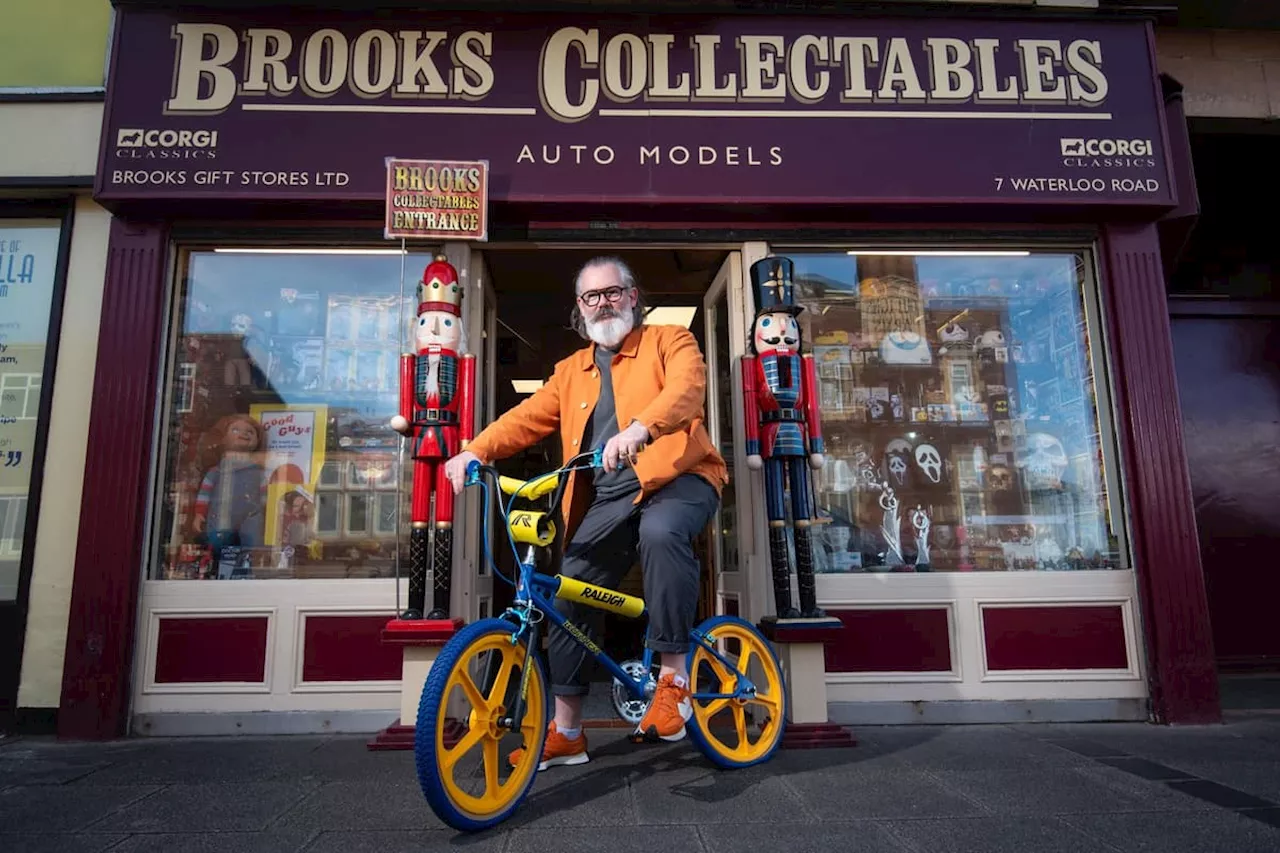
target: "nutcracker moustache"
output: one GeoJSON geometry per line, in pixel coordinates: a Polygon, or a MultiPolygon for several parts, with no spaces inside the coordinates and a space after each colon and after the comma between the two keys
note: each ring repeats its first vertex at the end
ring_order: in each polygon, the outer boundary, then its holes
{"type": "Polygon", "coordinates": [[[816,377],[812,355],[801,353],[800,330],[795,316],[804,309],[793,303],[792,260],[774,256],[752,264],[751,274],[757,309],[749,345],[751,355],[743,356],[741,364],[748,467],[764,472],[773,586],[778,619],[822,619],[827,615],[817,606],[813,566],[812,526],[815,506],[809,468],[821,469],[823,446],[818,406],[816,377]],[[786,535],[785,490],[789,479],[800,609],[791,606],[790,569],[786,535]]]}
{"type": "Polygon", "coordinates": [[[454,494],[445,472],[445,462],[473,439],[474,356],[463,352],[461,309],[463,293],[455,268],[440,254],[425,269],[418,287],[418,304],[414,326],[415,354],[402,354],[400,366],[400,413],[391,419],[391,428],[409,437],[413,464],[408,608],[400,617],[407,620],[424,618],[428,556],[433,574],[433,605],[427,619],[449,619],[451,588],[454,494]],[[434,527],[433,541],[429,541],[430,528],[434,527]]]}

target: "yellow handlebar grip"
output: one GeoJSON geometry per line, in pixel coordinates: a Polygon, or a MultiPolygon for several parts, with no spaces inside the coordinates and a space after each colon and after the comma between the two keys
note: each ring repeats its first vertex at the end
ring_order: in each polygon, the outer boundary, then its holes
{"type": "Polygon", "coordinates": [[[499,476],[499,487],[506,495],[517,495],[522,499],[534,500],[553,491],[557,487],[559,480],[559,474],[553,476],[536,478],[530,481],[523,481],[505,476],[499,476]]]}
{"type": "Polygon", "coordinates": [[[514,510],[508,516],[508,526],[516,543],[527,544],[542,546],[548,546],[555,540],[556,528],[548,513],[523,510],[514,510]]]}

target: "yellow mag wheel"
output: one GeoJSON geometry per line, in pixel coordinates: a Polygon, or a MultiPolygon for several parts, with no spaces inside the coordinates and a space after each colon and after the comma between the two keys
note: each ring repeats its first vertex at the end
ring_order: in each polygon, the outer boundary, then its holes
{"type": "Polygon", "coordinates": [[[415,734],[415,760],[420,787],[431,808],[449,827],[473,833],[500,823],[514,813],[533,784],[546,736],[549,703],[544,673],[536,655],[530,660],[526,642],[511,643],[515,625],[503,619],[488,619],[467,626],[446,644],[431,668],[421,696],[415,734]],[[527,666],[529,670],[523,722],[518,733],[504,728],[500,721],[509,715],[527,666]],[[509,756],[519,749],[514,767],[509,756]]]}
{"type": "Polygon", "coordinates": [[[692,700],[693,713],[688,729],[694,741],[709,760],[722,768],[743,768],[767,761],[782,742],[786,717],[786,694],[780,665],[766,638],[751,624],[735,616],[715,616],[698,625],[699,632],[712,638],[718,651],[732,666],[728,666],[695,641],[688,659],[691,688],[695,696],[692,700]],[[734,694],[739,674],[745,675],[756,688],[755,696],[739,698],[695,698],[700,694],[734,694]]]}

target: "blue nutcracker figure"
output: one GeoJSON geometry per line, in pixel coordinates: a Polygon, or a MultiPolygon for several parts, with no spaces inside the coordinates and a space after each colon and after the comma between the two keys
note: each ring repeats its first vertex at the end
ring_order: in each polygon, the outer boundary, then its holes
{"type": "Polygon", "coordinates": [[[816,376],[812,355],[801,353],[800,331],[796,316],[804,309],[793,302],[793,262],[787,257],[770,257],[754,263],[750,269],[757,310],[748,347],[751,353],[741,359],[747,461],[750,468],[764,471],[772,573],[777,619],[823,619],[827,615],[817,606],[813,566],[812,528],[816,515],[809,465],[818,470],[823,466],[823,443],[819,415],[816,376]],[[790,588],[790,561],[787,544],[785,493],[789,484],[800,609],[792,607],[790,588]]]}

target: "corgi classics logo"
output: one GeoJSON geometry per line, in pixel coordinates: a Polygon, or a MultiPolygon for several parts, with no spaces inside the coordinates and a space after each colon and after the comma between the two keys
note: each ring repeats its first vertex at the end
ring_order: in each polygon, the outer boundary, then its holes
{"type": "Polygon", "coordinates": [[[1151,156],[1153,152],[1152,142],[1148,139],[1134,139],[1130,140],[1069,138],[1060,138],[1060,152],[1063,157],[1076,156],[1151,156]]]}
{"type": "Polygon", "coordinates": [[[215,159],[218,140],[218,130],[191,130],[119,128],[116,135],[116,157],[124,159],[215,159]]]}

